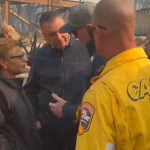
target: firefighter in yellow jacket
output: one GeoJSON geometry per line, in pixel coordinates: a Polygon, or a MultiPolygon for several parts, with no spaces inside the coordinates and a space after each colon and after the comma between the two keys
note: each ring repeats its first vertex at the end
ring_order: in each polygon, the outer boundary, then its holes
{"type": "MultiPolygon", "coordinates": [[[[93,33],[97,50],[99,53],[107,62],[103,70],[99,76],[92,79],[92,85],[85,95],[81,106],[79,110],[79,116],[80,122],[77,140],[76,150],[150,150],[150,62],[147,57],[147,56],[142,48],[136,48],[135,37],[134,39],[135,21],[135,14],[131,0],[101,0],[97,5],[94,12],[93,19],[94,22],[92,28],[93,33]]],[[[65,101],[55,95],[54,95],[52,96],[59,101],[65,101]]]]}
{"type": "Polygon", "coordinates": [[[122,0],[101,0],[97,5],[94,12],[93,32],[97,49],[100,55],[104,57],[107,61],[106,65],[100,75],[92,79],[92,85],[86,93],[84,97],[83,103],[80,109],[80,122],[77,140],[76,150],[150,150],[150,62],[142,48],[136,48],[134,36],[135,16],[133,7],[130,0],[125,0],[122,4],[122,0]]]}

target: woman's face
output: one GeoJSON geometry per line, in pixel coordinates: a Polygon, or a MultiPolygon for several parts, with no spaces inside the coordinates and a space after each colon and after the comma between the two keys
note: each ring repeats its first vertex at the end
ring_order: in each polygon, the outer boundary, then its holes
{"type": "Polygon", "coordinates": [[[6,63],[5,62],[6,66],[6,67],[2,69],[5,69],[9,74],[14,75],[14,76],[25,72],[25,70],[27,63],[26,65],[27,59],[27,57],[23,50],[22,51],[20,47],[15,47],[9,51],[8,54],[7,58],[5,59],[6,63]]]}

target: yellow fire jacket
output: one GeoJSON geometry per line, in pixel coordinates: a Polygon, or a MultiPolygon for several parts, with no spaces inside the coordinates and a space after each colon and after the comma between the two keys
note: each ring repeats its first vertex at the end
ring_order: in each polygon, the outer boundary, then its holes
{"type": "Polygon", "coordinates": [[[92,79],[93,84],[90,88],[86,93],[82,104],[79,113],[80,117],[80,122],[77,140],[76,150],[150,150],[150,62],[142,48],[133,48],[135,49],[130,49],[112,58],[106,65],[100,76],[96,77],[92,79]]]}

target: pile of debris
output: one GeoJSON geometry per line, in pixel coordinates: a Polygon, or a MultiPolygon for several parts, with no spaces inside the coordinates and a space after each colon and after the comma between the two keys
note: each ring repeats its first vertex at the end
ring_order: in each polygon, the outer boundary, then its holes
{"type": "Polygon", "coordinates": [[[34,52],[32,51],[36,50],[41,47],[45,44],[45,40],[43,36],[39,35],[41,36],[37,35],[37,33],[34,33],[34,35],[23,35],[21,36],[22,46],[27,53],[34,52]]]}

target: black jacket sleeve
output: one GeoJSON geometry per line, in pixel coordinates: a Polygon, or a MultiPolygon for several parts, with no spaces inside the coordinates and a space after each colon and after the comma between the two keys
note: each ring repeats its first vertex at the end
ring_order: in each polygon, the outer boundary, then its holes
{"type": "Polygon", "coordinates": [[[65,119],[72,120],[75,124],[77,122],[76,113],[78,109],[78,108],[80,105],[81,104],[72,105],[74,104],[65,103],[63,109],[63,116],[65,119]]]}
{"type": "Polygon", "coordinates": [[[35,119],[38,120],[39,113],[39,109],[37,95],[39,91],[38,78],[36,74],[35,67],[37,67],[33,64],[29,73],[29,77],[28,77],[26,85],[25,84],[24,88],[26,95],[28,98],[33,108],[35,119]]]}

